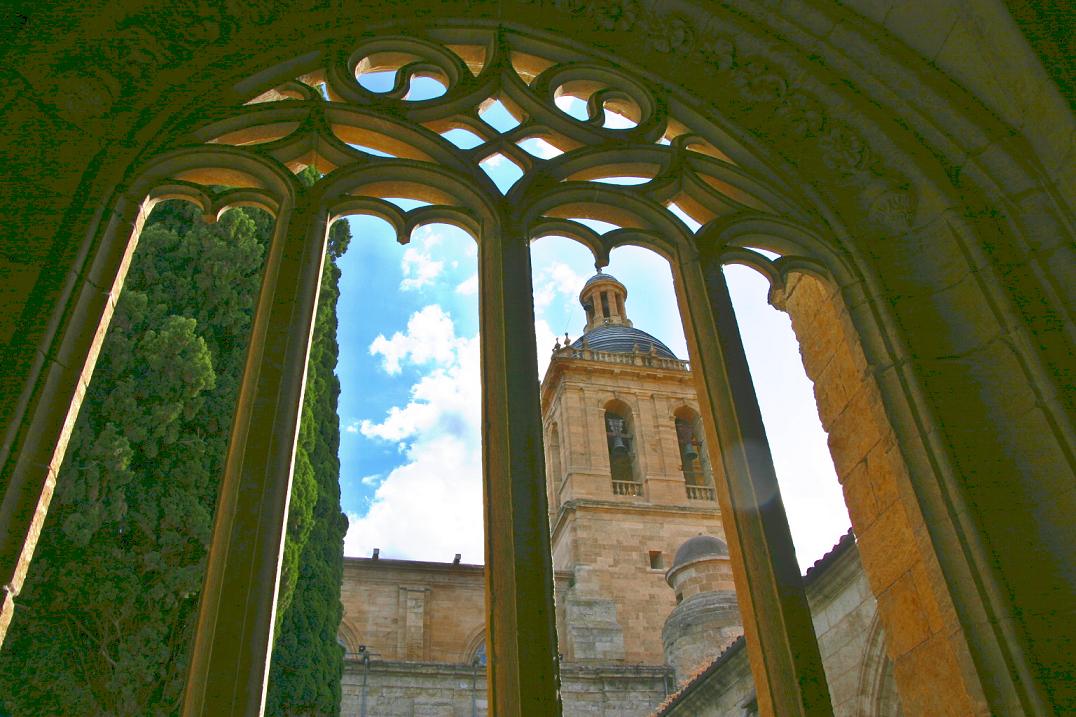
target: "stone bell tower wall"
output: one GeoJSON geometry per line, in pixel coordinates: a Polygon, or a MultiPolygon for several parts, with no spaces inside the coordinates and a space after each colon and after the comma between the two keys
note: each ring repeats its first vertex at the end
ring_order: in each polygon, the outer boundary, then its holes
{"type": "Polygon", "coordinates": [[[664,578],[678,547],[690,538],[702,534],[723,536],[720,514],[711,486],[687,490],[676,428],[676,412],[685,408],[698,412],[694,381],[685,361],[658,356],[640,346],[639,351],[616,353],[564,348],[555,355],[542,386],[544,429],[547,437],[546,458],[554,568],[571,575],[568,587],[556,595],[561,624],[561,650],[567,660],[659,665],[665,664],[661,634],[664,620],[677,603],[664,578]],[[607,437],[606,410],[624,413],[635,483],[613,483],[607,437]]]}

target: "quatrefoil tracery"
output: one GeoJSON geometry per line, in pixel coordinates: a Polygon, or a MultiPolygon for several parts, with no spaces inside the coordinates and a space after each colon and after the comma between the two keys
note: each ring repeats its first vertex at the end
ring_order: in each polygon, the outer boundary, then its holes
{"type": "MultiPolygon", "coordinates": [[[[734,216],[804,216],[790,199],[734,162],[714,141],[708,127],[694,127],[669,113],[669,102],[652,88],[618,70],[575,56],[550,59],[522,40],[516,48],[501,34],[484,44],[443,44],[411,37],[378,38],[256,96],[230,116],[203,127],[193,138],[197,143],[228,146],[294,170],[313,165],[334,186],[333,213],[374,213],[392,224],[403,242],[415,226],[441,216],[478,236],[484,223],[514,221],[533,239],[557,231],[587,244],[603,266],[612,247],[627,243],[644,244],[671,258],[679,249],[694,252],[692,223],[708,226],[734,216]],[[518,167],[518,179],[500,189],[487,169],[496,160],[518,167]],[[433,206],[406,211],[384,200],[396,196],[422,200],[433,206]],[[436,91],[423,96],[411,92],[420,77],[437,81],[436,91]],[[577,220],[609,221],[619,229],[599,234],[577,220]],[[672,205],[691,217],[687,224],[668,209],[672,205]],[[362,78],[381,73],[379,85],[362,78]],[[499,122],[489,118],[492,111],[502,114],[499,122]]],[[[770,263],[767,275],[777,276],[769,258],[753,252],[732,257],[770,263]]]]}

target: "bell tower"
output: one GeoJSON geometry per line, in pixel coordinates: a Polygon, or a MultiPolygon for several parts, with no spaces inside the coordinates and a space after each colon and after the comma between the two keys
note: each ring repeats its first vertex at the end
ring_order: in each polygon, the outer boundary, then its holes
{"type": "Polygon", "coordinates": [[[665,581],[678,547],[697,535],[722,536],[721,520],[714,493],[714,477],[699,424],[699,408],[689,365],[655,337],[633,325],[627,314],[628,289],[611,275],[599,272],[585,283],[578,297],[588,317],[583,335],[571,342],[557,343],[541,389],[554,569],[559,573],[557,603],[561,653],[569,660],[663,665],[662,623],[677,604],[665,581]]]}

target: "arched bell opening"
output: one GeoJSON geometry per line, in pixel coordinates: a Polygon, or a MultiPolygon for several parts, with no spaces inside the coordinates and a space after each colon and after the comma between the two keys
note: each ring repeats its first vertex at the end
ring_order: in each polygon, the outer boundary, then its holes
{"type": "Polygon", "coordinates": [[[674,411],[674,424],[681,462],[680,468],[684,478],[687,496],[690,500],[714,500],[714,480],[709,456],[707,452],[701,419],[693,407],[681,406],[674,411]]]}
{"type": "Polygon", "coordinates": [[[602,420],[605,431],[606,446],[613,495],[640,495],[642,491],[642,483],[636,447],[637,435],[632,410],[625,402],[615,399],[605,403],[603,407],[602,420]]]}

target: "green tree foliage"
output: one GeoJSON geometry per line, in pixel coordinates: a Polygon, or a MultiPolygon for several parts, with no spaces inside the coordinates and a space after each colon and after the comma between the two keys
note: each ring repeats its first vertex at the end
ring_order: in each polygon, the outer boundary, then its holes
{"type": "MultiPolygon", "coordinates": [[[[172,715],[178,713],[222,468],[266,246],[273,220],[261,211],[231,210],[215,225],[204,225],[191,205],[171,201],[158,206],[146,226],[70,442],[53,501],[16,616],[0,656],[0,702],[11,715],[172,715]]],[[[335,264],[327,261],[325,301],[320,305],[314,345],[317,358],[305,403],[286,551],[290,556],[281,591],[281,644],[292,640],[309,650],[321,639],[326,655],[315,660],[319,689],[338,705],[341,657],[336,642],[344,520],[339,507],[336,406],[335,264]],[[289,637],[292,621],[301,632],[289,637]],[[312,608],[318,616],[303,617],[312,608]]],[[[290,710],[292,692],[276,687],[279,704],[290,710]]],[[[321,693],[302,704],[329,704],[321,693]]]]}

